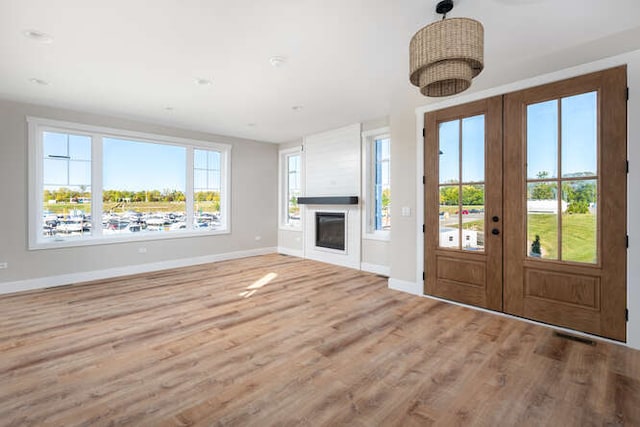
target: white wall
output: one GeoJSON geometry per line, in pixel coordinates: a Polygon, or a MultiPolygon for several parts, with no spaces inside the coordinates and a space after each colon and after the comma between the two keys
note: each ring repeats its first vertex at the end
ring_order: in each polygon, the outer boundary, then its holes
{"type": "MultiPolygon", "coordinates": [[[[414,109],[404,106],[393,111],[390,118],[392,144],[391,149],[391,191],[393,199],[391,213],[393,223],[390,243],[391,279],[397,282],[408,282],[398,287],[403,287],[408,284],[413,284],[419,287],[412,293],[422,293],[422,284],[416,284],[416,248],[415,243],[417,238],[416,233],[417,228],[422,233],[421,227],[422,221],[420,212],[421,205],[417,203],[416,192],[417,185],[416,164],[416,147],[415,118],[414,109]],[[403,217],[401,213],[403,207],[409,208],[410,215],[403,217]]],[[[421,172],[419,178],[421,183],[421,172]]]]}
{"type": "Polygon", "coordinates": [[[640,265],[637,261],[640,257],[640,223],[635,220],[640,208],[640,50],[543,75],[491,89],[452,98],[408,112],[406,108],[398,108],[391,114],[391,135],[394,142],[392,149],[392,192],[394,199],[392,214],[394,218],[398,217],[401,206],[414,207],[415,216],[395,222],[391,245],[392,250],[390,287],[416,294],[422,294],[423,248],[422,218],[423,214],[423,188],[421,182],[423,174],[423,154],[422,137],[423,117],[425,112],[444,108],[584,74],[624,64],[628,66],[627,72],[630,95],[628,106],[628,147],[630,166],[628,200],[630,247],[628,253],[628,294],[629,320],[627,332],[627,345],[640,349],[640,265]]]}
{"type": "Polygon", "coordinates": [[[159,269],[164,265],[175,265],[176,259],[193,260],[219,259],[225,254],[257,253],[277,246],[277,145],[200,133],[91,114],[0,100],[0,262],[8,262],[8,269],[0,270],[0,293],[30,287],[29,280],[38,287],[59,283],[56,278],[77,277],[79,273],[100,272],[126,273],[128,266],[133,271],[145,264],[159,269]],[[57,249],[27,251],[27,115],[53,119],[171,136],[232,144],[231,187],[231,234],[207,236],[57,249]],[[146,247],[147,253],[138,253],[140,246],[146,247]]]}

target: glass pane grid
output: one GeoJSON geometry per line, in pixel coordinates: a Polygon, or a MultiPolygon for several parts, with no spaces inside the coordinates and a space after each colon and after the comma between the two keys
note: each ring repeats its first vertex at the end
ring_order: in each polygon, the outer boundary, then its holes
{"type": "Polygon", "coordinates": [[[485,243],[485,157],[485,142],[484,115],[479,115],[439,124],[439,196],[440,200],[439,215],[439,247],[470,251],[483,251],[485,243]]]}
{"type": "Polygon", "coordinates": [[[193,228],[205,230],[210,229],[214,230],[222,227],[223,223],[223,219],[221,215],[221,175],[220,154],[218,151],[194,149],[194,216],[191,224],[193,228]]]}
{"type": "Polygon", "coordinates": [[[287,177],[286,200],[286,216],[285,220],[286,224],[293,226],[299,226],[301,221],[300,214],[300,208],[298,204],[298,198],[301,194],[300,182],[301,170],[301,156],[297,154],[295,155],[289,155],[287,158],[287,177]]]}
{"type": "Polygon", "coordinates": [[[527,111],[527,256],[536,258],[595,264],[598,259],[598,207],[598,174],[597,101],[597,91],[529,105],[527,111]]]}
{"type": "Polygon", "coordinates": [[[91,137],[55,132],[43,132],[43,142],[42,221],[41,236],[47,239],[77,239],[91,235],[91,137]]]}
{"type": "Polygon", "coordinates": [[[390,138],[381,138],[375,140],[373,161],[374,179],[373,189],[374,201],[374,230],[390,230],[391,226],[390,207],[391,200],[390,195],[390,138]]]}

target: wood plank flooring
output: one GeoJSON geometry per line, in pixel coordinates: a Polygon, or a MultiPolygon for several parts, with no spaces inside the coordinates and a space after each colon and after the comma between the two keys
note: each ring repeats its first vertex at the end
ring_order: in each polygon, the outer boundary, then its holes
{"type": "Polygon", "coordinates": [[[426,426],[430,425],[531,426],[640,425],[640,352],[599,341],[593,346],[556,337],[551,329],[390,290],[384,277],[283,255],[269,255],[69,286],[0,296],[0,426],[58,425],[67,426],[133,425],[142,426],[228,425],[233,426],[337,426],[426,426]]]}

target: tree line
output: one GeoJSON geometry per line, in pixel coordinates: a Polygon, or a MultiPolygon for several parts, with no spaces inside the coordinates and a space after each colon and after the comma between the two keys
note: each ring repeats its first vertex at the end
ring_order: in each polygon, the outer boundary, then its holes
{"type": "MultiPolygon", "coordinates": [[[[116,203],[125,201],[128,202],[182,202],[186,201],[186,196],[182,191],[165,189],[161,191],[157,190],[132,191],[124,190],[103,190],[102,194],[103,202],[116,203]]],[[[61,188],[54,190],[44,190],[43,199],[45,203],[54,200],[58,203],[76,203],[83,200],[91,198],[91,192],[84,186],[78,190],[74,190],[67,188],[61,188]]],[[[194,193],[195,202],[207,202],[220,203],[220,193],[217,191],[200,191],[194,193]]]]}
{"type": "MultiPolygon", "coordinates": [[[[562,199],[568,202],[567,213],[588,213],[590,205],[597,202],[597,188],[595,183],[591,180],[578,180],[580,181],[562,182],[562,199]]],[[[557,183],[553,182],[538,182],[530,186],[528,196],[530,200],[557,200],[557,183]]],[[[543,179],[548,178],[548,172],[541,172],[537,174],[537,179],[543,179]]]]}
{"type": "MultiPolygon", "coordinates": [[[[568,202],[567,213],[589,213],[589,207],[597,201],[597,187],[594,181],[590,180],[578,180],[569,182],[563,182],[562,187],[563,200],[568,202]]],[[[463,185],[461,198],[459,192],[461,186],[455,185],[440,186],[440,204],[446,206],[458,206],[460,202],[464,206],[479,206],[484,205],[484,185],[463,185]]],[[[557,182],[537,182],[530,185],[528,189],[528,200],[557,200],[557,182]]],[[[544,179],[549,177],[546,171],[538,174],[538,179],[544,179]]]]}
{"type": "MultiPolygon", "coordinates": [[[[480,206],[484,205],[484,185],[462,185],[462,196],[461,201],[463,206],[480,206]]],[[[459,186],[446,186],[440,187],[440,204],[448,206],[458,206],[460,199],[459,186]]]]}

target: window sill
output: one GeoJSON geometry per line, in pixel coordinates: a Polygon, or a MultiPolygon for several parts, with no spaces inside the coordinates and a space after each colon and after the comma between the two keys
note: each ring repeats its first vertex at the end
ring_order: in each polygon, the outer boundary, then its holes
{"type": "Polygon", "coordinates": [[[279,230],[285,231],[302,232],[302,227],[300,226],[293,226],[284,224],[280,224],[279,226],[279,230]]]}
{"type": "Polygon", "coordinates": [[[375,231],[377,232],[369,233],[364,233],[363,236],[363,240],[369,240],[386,241],[390,241],[390,231],[375,231]]]}
{"type": "Polygon", "coordinates": [[[174,231],[169,233],[157,234],[147,234],[131,236],[124,235],[95,237],[84,240],[45,241],[29,244],[29,250],[38,250],[57,249],[64,248],[116,244],[122,244],[160,240],[169,240],[182,238],[207,237],[229,234],[232,232],[228,229],[223,230],[207,231],[195,231],[191,230],[185,231],[174,231]]]}

